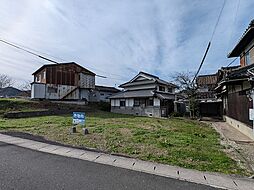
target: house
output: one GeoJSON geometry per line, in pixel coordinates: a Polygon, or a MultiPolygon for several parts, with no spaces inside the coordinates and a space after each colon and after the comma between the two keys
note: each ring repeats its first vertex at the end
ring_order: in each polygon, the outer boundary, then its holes
{"type": "Polygon", "coordinates": [[[254,139],[253,120],[253,108],[254,92],[253,88],[254,84],[253,80],[254,78],[254,20],[252,20],[248,27],[239,41],[228,55],[229,58],[240,57],[240,62],[239,66],[231,68],[223,68],[218,71],[218,84],[216,88],[217,96],[222,99],[223,103],[223,112],[225,120],[231,125],[246,135],[253,139],[254,139]]]}
{"type": "Polygon", "coordinates": [[[216,96],[215,88],[217,83],[218,77],[217,73],[215,74],[204,75],[200,75],[196,78],[197,92],[197,99],[199,103],[198,105],[199,107],[199,113],[200,117],[206,116],[211,117],[222,117],[222,101],[221,99],[217,99],[216,96]]]}
{"type": "Polygon", "coordinates": [[[217,74],[211,74],[207,75],[200,75],[196,78],[196,82],[198,89],[198,93],[197,95],[199,100],[215,100],[216,98],[214,88],[216,87],[217,81],[217,74]]]}
{"type": "Polygon", "coordinates": [[[120,90],[116,88],[112,87],[104,86],[95,85],[95,89],[92,91],[91,92],[90,97],[90,101],[93,102],[98,102],[102,101],[103,102],[110,102],[110,101],[109,97],[119,92],[120,92],[120,90]]]}
{"type": "Polygon", "coordinates": [[[83,100],[88,101],[89,99],[90,90],[95,88],[95,73],[94,73],[83,67],[74,62],[69,63],[49,64],[44,65],[37,70],[33,73],[34,81],[31,85],[31,99],[40,99],[61,100],[83,100]]]}
{"type": "Polygon", "coordinates": [[[83,67],[74,62],[69,63],[49,64],[44,65],[37,70],[33,73],[34,77],[34,81],[31,85],[31,98],[34,99],[62,100],[82,100],[88,102],[101,102],[99,101],[109,102],[108,96],[110,96],[120,91],[114,87],[100,86],[95,85],[95,73],[94,73],[83,67]]]}
{"type": "Polygon", "coordinates": [[[111,104],[111,112],[118,113],[129,114],[143,116],[166,117],[172,112],[174,111],[175,89],[177,86],[173,84],[163,80],[158,77],[144,72],[141,72],[129,81],[119,86],[119,87],[124,89],[123,91],[114,95],[109,97],[111,104]]]}

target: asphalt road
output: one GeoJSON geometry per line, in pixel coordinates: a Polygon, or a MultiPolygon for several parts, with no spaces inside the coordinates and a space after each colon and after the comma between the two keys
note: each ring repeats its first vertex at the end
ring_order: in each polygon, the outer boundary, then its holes
{"type": "Polygon", "coordinates": [[[37,190],[35,189],[46,190],[70,189],[74,190],[79,189],[90,190],[100,190],[104,189],[111,190],[121,190],[125,189],[136,190],[148,189],[165,190],[199,190],[203,190],[214,189],[214,188],[206,186],[158,176],[143,173],[115,167],[95,163],[86,161],[48,154],[27,149],[3,143],[0,142],[0,190],[7,190],[11,189],[24,190],[37,190]]]}

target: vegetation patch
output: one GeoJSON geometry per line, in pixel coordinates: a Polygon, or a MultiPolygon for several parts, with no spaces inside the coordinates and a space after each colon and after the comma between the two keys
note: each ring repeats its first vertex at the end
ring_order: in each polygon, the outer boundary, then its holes
{"type": "Polygon", "coordinates": [[[216,131],[207,125],[197,121],[180,118],[162,119],[116,114],[99,111],[87,113],[86,127],[89,129],[89,134],[84,136],[81,127],[78,127],[76,134],[70,134],[69,130],[72,126],[72,120],[71,115],[53,116],[48,116],[20,119],[0,119],[0,131],[19,131],[42,136],[49,140],[71,145],[98,149],[107,152],[127,155],[144,160],[148,160],[157,162],[205,171],[219,172],[231,174],[249,175],[246,171],[240,168],[235,161],[228,157],[220,144],[219,137],[216,131]]]}

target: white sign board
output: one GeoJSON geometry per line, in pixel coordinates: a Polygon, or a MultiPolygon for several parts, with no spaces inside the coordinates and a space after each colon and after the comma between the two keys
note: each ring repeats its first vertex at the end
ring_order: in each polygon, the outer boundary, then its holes
{"type": "Polygon", "coordinates": [[[249,109],[249,120],[253,120],[254,118],[254,110],[253,109],[249,109]]]}
{"type": "Polygon", "coordinates": [[[85,125],[85,121],[86,117],[85,119],[85,113],[83,112],[73,112],[73,124],[76,125],[78,124],[85,125]]]}

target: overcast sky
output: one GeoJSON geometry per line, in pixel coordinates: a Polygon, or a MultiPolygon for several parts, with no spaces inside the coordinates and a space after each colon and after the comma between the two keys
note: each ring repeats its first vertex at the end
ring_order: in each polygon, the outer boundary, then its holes
{"type": "MultiPolygon", "coordinates": [[[[130,79],[140,71],[145,71],[167,80],[177,71],[196,71],[209,41],[224,0],[113,0],[14,0],[0,0],[0,39],[4,39],[37,51],[43,55],[60,62],[74,61],[100,75],[108,76],[108,79],[96,78],[96,83],[104,85],[118,85],[130,79]]],[[[254,0],[240,0],[238,11],[237,10],[239,0],[227,0],[208,55],[200,74],[214,73],[219,67],[226,66],[232,59],[227,59],[227,54],[234,46],[254,16],[254,0]]],[[[32,80],[31,73],[47,62],[24,52],[0,43],[0,73],[8,74],[18,81],[32,80]]]]}

